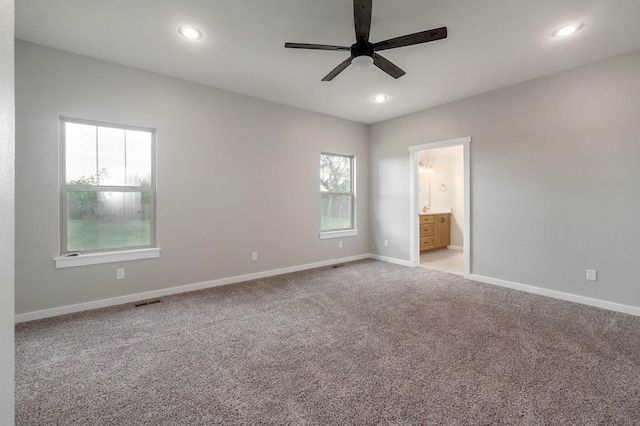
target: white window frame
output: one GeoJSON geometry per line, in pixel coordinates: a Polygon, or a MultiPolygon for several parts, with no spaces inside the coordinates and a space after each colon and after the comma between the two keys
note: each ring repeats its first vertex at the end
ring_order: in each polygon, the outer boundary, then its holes
{"type": "Polygon", "coordinates": [[[60,256],[55,258],[56,268],[63,268],[124,261],[154,258],[160,257],[160,250],[156,245],[156,133],[155,129],[90,120],[73,118],[61,116],[60,121],[60,217],[60,256]],[[66,181],[66,140],[65,123],[72,123],[111,128],[147,132],[151,134],[151,181],[149,187],[137,186],[122,186],[100,185],[90,186],[69,185],[66,181]],[[67,248],[67,209],[68,193],[73,191],[102,192],[132,192],[149,193],[151,198],[150,231],[150,244],[142,246],[89,250],[81,252],[69,252],[67,248]]]}
{"type": "Polygon", "coordinates": [[[351,192],[324,192],[320,191],[320,201],[324,195],[351,195],[351,223],[352,227],[343,229],[333,230],[319,230],[319,239],[327,239],[357,236],[358,232],[356,218],[357,218],[356,209],[356,159],[355,155],[346,154],[331,152],[324,152],[324,151],[319,154],[322,155],[350,158],[350,176],[351,192]]]}

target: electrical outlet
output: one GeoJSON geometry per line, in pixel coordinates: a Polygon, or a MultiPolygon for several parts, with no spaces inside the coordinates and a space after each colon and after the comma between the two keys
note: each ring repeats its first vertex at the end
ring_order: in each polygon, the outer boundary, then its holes
{"type": "Polygon", "coordinates": [[[594,270],[587,269],[586,274],[586,279],[590,281],[597,281],[597,272],[598,271],[594,270]]]}
{"type": "Polygon", "coordinates": [[[121,268],[116,270],[116,279],[121,280],[123,280],[125,277],[125,272],[124,268],[121,268]]]}
{"type": "Polygon", "coordinates": [[[255,261],[258,259],[258,253],[256,252],[252,252],[252,260],[255,261]]]}
{"type": "Polygon", "coordinates": [[[343,248],[343,242],[341,241],[339,241],[339,248],[343,248]]]}
{"type": "Polygon", "coordinates": [[[384,247],[388,247],[388,240],[384,240],[384,247]]]}

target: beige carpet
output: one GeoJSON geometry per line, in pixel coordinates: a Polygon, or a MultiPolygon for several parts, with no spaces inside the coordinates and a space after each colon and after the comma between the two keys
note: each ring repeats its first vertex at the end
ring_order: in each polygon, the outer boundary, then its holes
{"type": "Polygon", "coordinates": [[[322,268],[164,298],[163,303],[140,307],[122,306],[16,325],[16,425],[137,425],[284,424],[307,425],[386,424],[522,424],[531,425],[638,424],[640,417],[640,318],[477,283],[452,274],[367,260],[347,264],[339,268],[322,268]]]}

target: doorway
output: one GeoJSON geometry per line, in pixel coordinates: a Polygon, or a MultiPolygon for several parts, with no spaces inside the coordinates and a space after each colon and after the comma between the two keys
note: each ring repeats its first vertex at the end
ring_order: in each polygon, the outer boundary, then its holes
{"type": "Polygon", "coordinates": [[[428,262],[427,267],[460,274],[468,278],[470,274],[471,251],[470,230],[470,192],[471,188],[470,175],[470,150],[471,136],[425,144],[410,147],[410,210],[411,214],[410,225],[410,265],[416,267],[428,262]],[[424,216],[448,214],[451,222],[451,238],[446,247],[420,252],[420,223],[424,216]]]}

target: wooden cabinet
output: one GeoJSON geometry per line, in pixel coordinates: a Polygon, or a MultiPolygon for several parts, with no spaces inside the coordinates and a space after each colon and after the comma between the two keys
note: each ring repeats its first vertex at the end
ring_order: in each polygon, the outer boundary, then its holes
{"type": "Polygon", "coordinates": [[[435,248],[435,215],[419,215],[420,231],[420,252],[435,248]]]}
{"type": "Polygon", "coordinates": [[[450,244],[450,228],[451,214],[438,214],[434,215],[419,215],[420,231],[420,250],[421,252],[437,248],[445,247],[450,244]]]}
{"type": "Polygon", "coordinates": [[[447,247],[450,243],[450,214],[443,214],[441,215],[435,215],[435,248],[447,247]]]}

